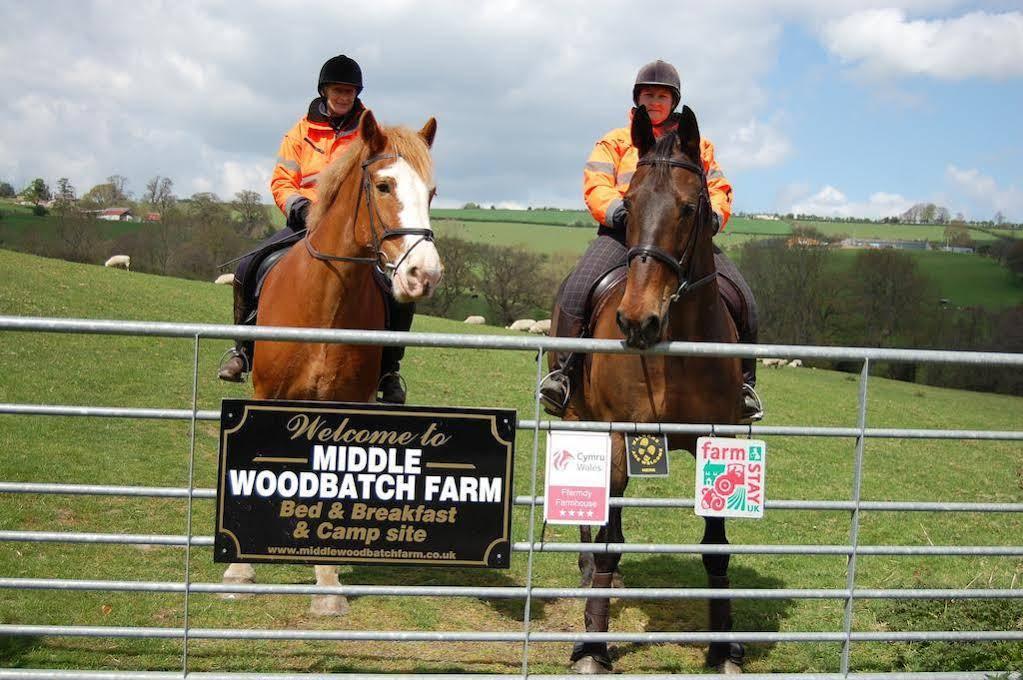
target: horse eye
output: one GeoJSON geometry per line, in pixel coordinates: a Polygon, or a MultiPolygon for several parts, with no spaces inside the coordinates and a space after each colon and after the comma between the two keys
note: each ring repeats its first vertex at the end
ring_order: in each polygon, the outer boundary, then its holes
{"type": "Polygon", "coordinates": [[[389,184],[385,182],[380,182],[376,184],[376,189],[381,193],[385,194],[390,193],[391,188],[389,184]]]}

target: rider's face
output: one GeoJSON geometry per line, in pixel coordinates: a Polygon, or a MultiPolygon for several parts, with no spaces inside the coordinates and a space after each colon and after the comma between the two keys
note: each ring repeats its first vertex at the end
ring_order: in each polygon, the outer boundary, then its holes
{"type": "Polygon", "coordinates": [[[350,112],[354,104],[357,93],[357,89],[352,85],[335,83],[326,85],[324,92],[327,102],[330,114],[333,116],[344,116],[350,112]]]}
{"type": "Polygon", "coordinates": [[[671,111],[673,100],[672,92],[668,87],[654,86],[643,86],[639,91],[636,104],[645,106],[647,110],[651,120],[654,125],[659,125],[667,118],[671,111]]]}

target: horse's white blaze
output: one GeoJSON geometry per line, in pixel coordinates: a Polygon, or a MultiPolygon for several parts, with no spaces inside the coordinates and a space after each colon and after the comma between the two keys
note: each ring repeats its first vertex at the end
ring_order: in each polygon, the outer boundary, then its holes
{"type": "MultiPolygon", "coordinates": [[[[401,263],[394,274],[395,296],[400,302],[431,295],[441,277],[442,269],[439,256],[432,242],[422,241],[419,235],[406,235],[401,237],[401,263]]],[[[379,175],[394,178],[396,187],[395,192],[400,208],[397,227],[432,230],[429,217],[429,190],[424,181],[404,159],[398,159],[395,163],[380,171],[379,175]]]]}

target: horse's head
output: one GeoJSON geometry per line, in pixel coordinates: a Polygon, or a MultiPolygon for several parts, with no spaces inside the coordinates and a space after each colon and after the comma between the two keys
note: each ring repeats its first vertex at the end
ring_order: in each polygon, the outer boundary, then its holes
{"type": "Polygon", "coordinates": [[[617,322],[629,346],[644,349],[658,342],[663,335],[670,306],[686,288],[698,241],[702,238],[710,239],[713,234],[708,222],[711,214],[700,150],[700,135],[695,115],[687,106],[676,117],[678,128],[656,140],[651,122],[644,106],[634,113],[631,132],[633,144],[638,150],[640,160],[624,200],[628,209],[627,238],[629,266],[626,289],[617,312],[617,322]]]}
{"type": "Polygon", "coordinates": [[[310,216],[311,224],[331,216],[332,204],[350,201],[352,205],[338,206],[340,213],[354,220],[354,246],[376,258],[377,265],[392,278],[392,294],[400,302],[414,301],[431,295],[439,283],[442,273],[442,265],[434,244],[428,209],[435,193],[430,149],[437,129],[436,119],[430,118],[418,133],[406,128],[379,126],[372,112],[367,110],[360,119],[359,132],[362,143],[351,156],[340,162],[330,186],[321,189],[322,212],[310,216]],[[358,181],[345,192],[340,192],[340,186],[347,183],[349,177],[358,181]],[[348,201],[339,200],[343,195],[348,201]]]}

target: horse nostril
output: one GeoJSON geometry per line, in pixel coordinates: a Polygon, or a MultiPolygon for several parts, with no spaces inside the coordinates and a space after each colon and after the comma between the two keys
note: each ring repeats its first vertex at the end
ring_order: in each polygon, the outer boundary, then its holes
{"type": "Polygon", "coordinates": [[[419,278],[420,273],[420,269],[416,266],[411,266],[408,271],[408,275],[412,278],[419,278]]]}

